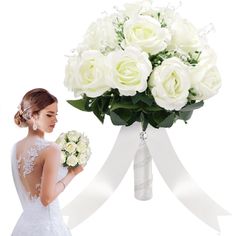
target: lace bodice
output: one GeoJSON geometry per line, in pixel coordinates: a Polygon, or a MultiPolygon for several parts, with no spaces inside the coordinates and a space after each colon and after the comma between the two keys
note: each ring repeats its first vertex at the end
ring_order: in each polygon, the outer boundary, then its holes
{"type": "Polygon", "coordinates": [[[24,177],[32,172],[34,168],[35,160],[38,156],[40,152],[40,151],[44,149],[50,145],[50,143],[41,139],[37,139],[34,145],[35,146],[30,147],[26,154],[23,154],[23,158],[20,154],[19,159],[17,159],[18,164],[18,168],[20,172],[21,165],[22,163],[23,173],[24,177]],[[22,162],[23,160],[23,164],[22,162]]]}
{"type": "MultiPolygon", "coordinates": [[[[54,144],[38,138],[34,143],[28,146],[24,143],[16,144],[13,149],[12,158],[12,170],[15,186],[23,208],[23,212],[18,221],[12,233],[12,236],[71,236],[71,233],[64,223],[61,213],[58,200],[56,199],[45,207],[41,202],[39,196],[44,162],[41,154],[45,149],[54,144]]],[[[58,172],[58,180],[62,179],[67,174],[67,169],[61,166],[58,172]]]]}
{"type": "MultiPolygon", "coordinates": [[[[16,145],[16,156],[17,166],[20,178],[25,190],[26,190],[27,194],[30,199],[36,198],[39,196],[43,169],[43,164],[44,164],[43,160],[41,156],[42,151],[49,147],[51,145],[56,145],[43,139],[36,139],[32,144],[28,146],[25,143],[16,145]]],[[[58,176],[58,180],[62,178],[66,175],[67,171],[67,169],[61,166],[59,169],[58,176]]],[[[55,165],[57,164],[56,162],[55,165]]]]}
{"type": "Polygon", "coordinates": [[[40,159],[40,155],[41,151],[50,146],[50,142],[46,141],[42,139],[37,139],[29,146],[26,144],[18,144],[16,148],[16,156],[18,171],[23,185],[30,199],[36,198],[38,197],[40,192],[41,180],[43,168],[43,162],[41,157],[40,159]]]}

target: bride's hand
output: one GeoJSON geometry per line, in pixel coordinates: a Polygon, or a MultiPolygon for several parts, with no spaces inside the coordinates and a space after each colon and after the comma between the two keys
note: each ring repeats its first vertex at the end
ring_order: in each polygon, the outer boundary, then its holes
{"type": "Polygon", "coordinates": [[[78,167],[69,168],[69,170],[67,170],[75,176],[81,172],[82,170],[83,172],[83,166],[76,166],[78,167]]]}

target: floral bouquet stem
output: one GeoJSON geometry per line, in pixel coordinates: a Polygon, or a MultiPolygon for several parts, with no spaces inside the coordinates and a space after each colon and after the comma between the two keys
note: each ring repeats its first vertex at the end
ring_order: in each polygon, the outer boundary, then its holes
{"type": "Polygon", "coordinates": [[[139,200],[148,200],[152,198],[152,158],[150,154],[145,141],[146,137],[146,133],[147,132],[143,131],[140,134],[140,143],[139,148],[136,153],[134,160],[134,188],[135,198],[139,200]]]}

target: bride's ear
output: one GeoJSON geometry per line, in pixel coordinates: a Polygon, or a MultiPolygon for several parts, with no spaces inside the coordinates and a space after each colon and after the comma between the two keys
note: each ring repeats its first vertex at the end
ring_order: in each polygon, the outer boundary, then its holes
{"type": "Polygon", "coordinates": [[[31,118],[32,121],[34,121],[38,120],[39,116],[39,114],[33,114],[31,118]]]}
{"type": "Polygon", "coordinates": [[[29,126],[33,126],[34,123],[38,120],[39,116],[38,114],[33,114],[29,120],[27,122],[29,126]]]}

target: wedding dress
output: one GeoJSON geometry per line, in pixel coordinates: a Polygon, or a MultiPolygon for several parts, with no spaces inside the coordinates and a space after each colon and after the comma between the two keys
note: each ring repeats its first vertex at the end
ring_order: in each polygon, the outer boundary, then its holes
{"type": "MultiPolygon", "coordinates": [[[[48,205],[46,207],[41,203],[39,195],[40,191],[40,185],[42,173],[42,160],[40,160],[40,152],[44,149],[53,144],[42,139],[37,139],[30,147],[24,150],[20,150],[21,148],[14,144],[12,155],[12,172],[15,186],[23,208],[23,212],[20,217],[13,231],[12,236],[71,236],[71,233],[64,223],[60,210],[58,199],[56,199],[48,205]]],[[[67,174],[67,169],[61,166],[58,175],[58,180],[62,179],[67,174]]],[[[46,157],[50,159],[50,156],[46,157]]]]}

